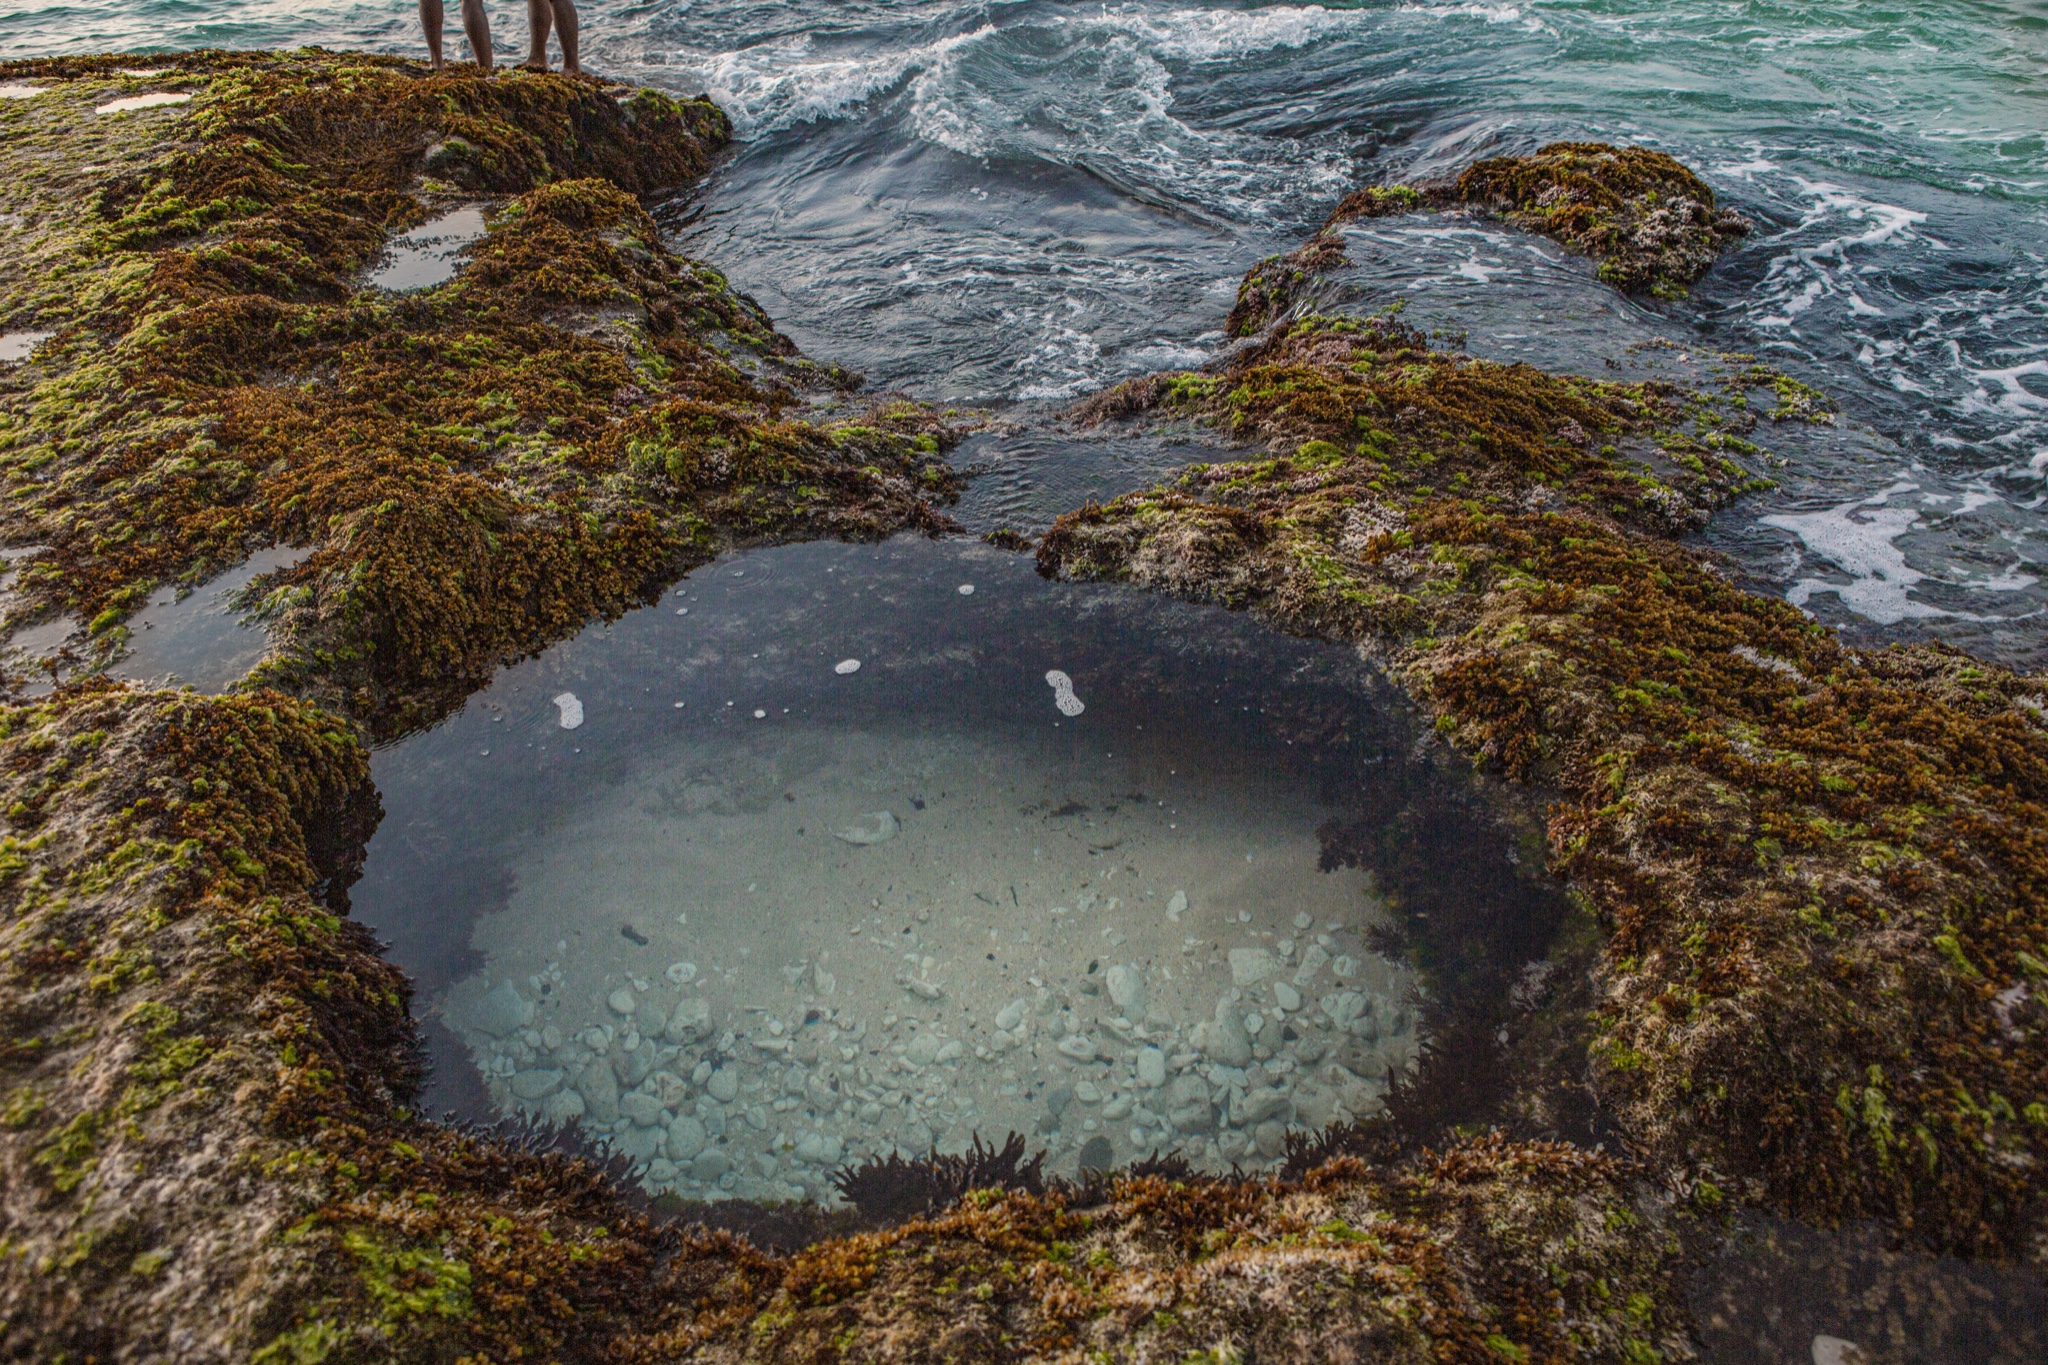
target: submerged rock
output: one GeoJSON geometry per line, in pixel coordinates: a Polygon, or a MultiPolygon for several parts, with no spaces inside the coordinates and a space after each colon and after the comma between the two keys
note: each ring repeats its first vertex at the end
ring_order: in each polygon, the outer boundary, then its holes
{"type": "Polygon", "coordinates": [[[664,1026],[663,1035],[672,1045],[689,1046],[708,1038],[714,1029],[709,1002],[701,998],[691,997],[678,1002],[669,1014],[664,1026]]]}
{"type": "Polygon", "coordinates": [[[609,1061],[600,1059],[587,1064],[577,1075],[575,1087],[591,1117],[600,1124],[609,1124],[617,1121],[620,1115],[618,1080],[609,1061]]]}
{"type": "Polygon", "coordinates": [[[844,842],[859,846],[871,846],[887,842],[896,836],[899,826],[892,812],[884,810],[872,814],[866,818],[875,821],[875,827],[871,830],[863,826],[856,826],[832,831],[834,837],[844,842]]]}
{"type": "Polygon", "coordinates": [[[1227,1066],[1238,1067],[1247,1065],[1254,1057],[1250,1035],[1244,1025],[1245,1012],[1228,996],[1218,1002],[1212,1020],[1204,1026],[1204,1033],[1198,1044],[1211,1059],[1227,1066]]]}
{"type": "Polygon", "coordinates": [[[1138,968],[1125,964],[1117,964],[1107,968],[1104,984],[1113,1003],[1125,1014],[1134,1019],[1142,1019],[1145,1015],[1147,999],[1143,975],[1138,968]]]}
{"type": "Polygon", "coordinates": [[[534,1008],[510,981],[501,981],[480,1000],[471,1014],[469,1022],[478,1030],[496,1037],[503,1037],[527,1025],[532,1019],[534,1008]]]}
{"type": "Polygon", "coordinates": [[[1272,976],[1277,969],[1277,963],[1273,952],[1262,948],[1242,948],[1230,950],[1227,956],[1234,986],[1243,987],[1254,985],[1272,976]]]}
{"type": "Polygon", "coordinates": [[[552,1069],[534,1069],[517,1072],[511,1077],[509,1084],[513,1094],[522,1100],[537,1101],[552,1095],[560,1086],[564,1078],[563,1071],[552,1069]]]}

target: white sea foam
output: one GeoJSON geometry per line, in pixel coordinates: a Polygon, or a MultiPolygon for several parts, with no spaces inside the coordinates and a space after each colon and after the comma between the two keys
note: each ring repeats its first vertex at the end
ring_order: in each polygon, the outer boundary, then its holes
{"type": "Polygon", "coordinates": [[[1357,10],[1329,10],[1319,6],[1231,10],[1179,10],[1162,13],[1105,10],[1100,16],[1059,22],[1113,28],[1140,38],[1154,55],[1167,60],[1198,62],[1232,60],[1276,49],[1299,49],[1338,33],[1353,32],[1372,22],[1372,16],[1357,10]]]}
{"type": "Polygon", "coordinates": [[[814,54],[814,39],[807,33],[742,49],[685,60],[701,78],[708,94],[732,117],[736,134],[743,140],[755,139],[800,123],[851,116],[864,102],[901,84],[914,73],[929,68],[951,52],[994,31],[989,26],[894,52],[861,57],[814,54]]]}
{"type": "Polygon", "coordinates": [[[1481,20],[1489,24],[1517,24],[1534,31],[1541,31],[1544,26],[1538,17],[1524,14],[1521,7],[1513,5],[1493,5],[1474,3],[1435,5],[1405,3],[1396,7],[1396,13],[1424,15],[1441,19],[1461,18],[1481,20]]]}
{"type": "Polygon", "coordinates": [[[991,25],[891,52],[858,57],[821,52],[811,35],[799,35],[734,51],[685,57],[680,62],[730,114],[741,140],[756,140],[801,123],[853,117],[879,97],[904,90],[909,127],[917,138],[967,156],[1014,155],[1105,170],[1109,175],[1163,188],[1188,202],[1252,217],[1271,212],[1285,200],[1322,201],[1348,188],[1354,172],[1342,152],[1283,140],[1192,128],[1174,117],[1171,63],[1225,62],[1275,50],[1299,48],[1370,23],[1371,15],[1310,6],[1245,12],[1125,9],[1006,27],[991,25]],[[1046,88],[1027,99],[1007,84],[1015,66],[989,49],[1029,48],[1048,39],[1062,45],[1061,55],[1041,73],[1046,88]]]}
{"type": "Polygon", "coordinates": [[[1755,325],[1765,329],[1792,329],[1799,317],[1825,298],[1843,297],[1854,313],[1879,314],[1883,312],[1863,300],[1855,285],[1855,271],[1864,265],[1866,248],[1902,246],[1919,240],[1917,229],[1928,220],[1924,212],[1874,200],[1845,187],[1795,176],[1792,183],[1807,202],[1799,223],[1768,239],[1766,245],[1785,243],[1787,248],[1771,259],[1757,293],[1755,325]],[[1831,229],[1830,234],[1813,241],[1816,228],[1831,229]]]}
{"type": "MultiPolygon", "coordinates": [[[[2019,593],[2040,581],[2018,562],[1989,577],[1940,579],[1909,564],[1903,540],[1908,534],[1928,527],[1920,507],[1905,500],[1923,491],[1917,483],[1903,479],[1874,494],[1815,512],[1773,514],[1760,519],[1763,524],[1793,532],[1809,553],[1828,562],[1851,579],[1847,584],[1817,577],[1800,578],[1787,592],[1787,600],[1803,608],[1817,595],[1833,593],[1846,609],[1886,627],[1910,619],[1949,617],[1983,621],[1986,617],[1941,608],[1914,595],[1920,584],[1933,582],[1985,593],[2019,593]]],[[[1986,493],[1943,515],[1945,520],[1962,516],[1999,499],[1986,493]]],[[[1948,498],[1922,494],[1919,503],[1942,502],[1948,498]]]]}
{"type": "Polygon", "coordinates": [[[1972,368],[1962,361],[1958,347],[1957,363],[1978,384],[1971,399],[1966,405],[1966,411],[1996,411],[2016,415],[2048,412],[2048,397],[2029,389],[2020,381],[2027,376],[2039,376],[2048,387],[2048,360],[2037,360],[2004,369],[1972,368]]]}

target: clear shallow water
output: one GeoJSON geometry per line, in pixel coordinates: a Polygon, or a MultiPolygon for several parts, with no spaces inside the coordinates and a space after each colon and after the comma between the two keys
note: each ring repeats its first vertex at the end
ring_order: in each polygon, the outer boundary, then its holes
{"type": "MultiPolygon", "coordinates": [[[[1348,651],[1286,639],[1220,610],[1039,579],[1028,559],[975,544],[904,539],[878,546],[798,545],[718,561],[652,606],[505,671],[452,720],[378,754],[373,770],[386,807],[354,905],[418,977],[446,1103],[581,1125],[597,1140],[647,1163],[649,1187],[698,1198],[827,1196],[828,1169],[861,1156],[1029,1132],[1070,1172],[1093,1140],[1124,1162],[1158,1147],[1213,1166],[1270,1164],[1286,1129],[1377,1111],[1389,1076],[1413,1065],[1420,1007],[1408,970],[1374,951],[1389,912],[1368,868],[1325,866],[1326,826],[1395,827],[1405,784],[1431,778],[1408,758],[1415,738],[1348,651]]],[[[1466,838],[1466,856],[1511,868],[1499,835],[1466,838]]]]}

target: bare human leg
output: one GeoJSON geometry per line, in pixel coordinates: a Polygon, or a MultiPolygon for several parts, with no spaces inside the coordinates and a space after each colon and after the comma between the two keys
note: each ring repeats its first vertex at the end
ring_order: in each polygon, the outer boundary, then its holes
{"type": "Polygon", "coordinates": [[[482,0],[462,0],[461,13],[465,32],[476,61],[484,70],[494,70],[494,56],[487,14],[482,0]]]}
{"type": "Polygon", "coordinates": [[[442,0],[419,0],[419,14],[428,49],[431,68],[438,71],[444,68],[442,45],[444,17],[442,0]]]}
{"type": "Polygon", "coordinates": [[[564,59],[563,71],[568,74],[581,74],[578,43],[579,31],[578,17],[573,0],[550,0],[554,14],[554,26],[564,59]]]}
{"type": "Polygon", "coordinates": [[[547,42],[552,26],[552,8],[550,0],[527,0],[530,37],[530,48],[528,57],[522,65],[525,69],[543,71],[548,69],[547,42]]]}
{"type": "Polygon", "coordinates": [[[578,17],[572,0],[527,0],[531,40],[529,56],[523,66],[535,70],[546,70],[548,65],[546,47],[551,30],[558,35],[564,58],[563,70],[570,74],[580,73],[578,45],[578,17]]]}

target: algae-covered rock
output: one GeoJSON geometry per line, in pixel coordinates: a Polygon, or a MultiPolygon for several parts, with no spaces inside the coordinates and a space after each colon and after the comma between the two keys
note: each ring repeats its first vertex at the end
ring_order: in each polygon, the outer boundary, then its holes
{"type": "Polygon", "coordinates": [[[690,184],[729,137],[726,117],[707,101],[526,72],[426,71],[413,62],[312,52],[152,57],[192,102],[125,119],[117,148],[91,109],[122,82],[117,58],[7,64],[0,79],[35,77],[45,90],[0,123],[0,209],[19,222],[0,268],[0,325],[54,330],[55,337],[0,385],[0,535],[42,548],[23,561],[8,622],[67,609],[89,620],[101,655],[117,649],[124,619],[158,584],[198,582],[267,545],[310,546],[315,553],[256,585],[275,649],[258,675],[393,733],[435,717],[476,687],[494,666],[630,606],[732,542],[821,534],[863,536],[944,524],[932,506],[955,486],[937,451],[950,432],[934,414],[898,401],[799,413],[801,390],[838,395],[848,379],[814,367],[711,267],[670,254],[640,199],[690,184]],[[450,282],[397,296],[369,286],[366,271],[396,232],[461,205],[482,211],[487,229],[450,282]],[[466,170],[457,184],[434,175],[457,152],[466,170]]]}
{"type": "Polygon", "coordinates": [[[1458,177],[1455,192],[1459,202],[1483,206],[1515,222],[1552,237],[1599,262],[1599,277],[1626,291],[1673,296],[1706,273],[1727,243],[1750,232],[1750,223],[1735,211],[1717,207],[1713,192],[1700,178],[1670,155],[1650,149],[1585,142],[1550,143],[1531,156],[1490,158],[1474,164],[1458,177]]]}
{"type": "Polygon", "coordinates": [[[1344,223],[1414,212],[1475,211],[1497,216],[1519,227],[1546,235],[1596,262],[1599,278],[1626,292],[1680,298],[1751,225],[1739,212],[1718,206],[1712,189],[1687,167],[1663,151],[1590,142],[1558,142],[1529,155],[1493,157],[1475,163],[1451,181],[1415,186],[1369,186],[1343,199],[1321,230],[1302,246],[1259,262],[1245,275],[1224,326],[1227,336],[1252,337],[1302,308],[1316,277],[1345,265],[1344,223]]]}
{"type": "MultiPolygon", "coordinates": [[[[1116,580],[1257,611],[1292,630],[1364,642],[1456,747],[1489,767],[1550,794],[1549,863],[1584,896],[1608,935],[1578,1065],[1644,1152],[1801,1218],[1878,1217],[1935,1245],[1982,1254],[2027,1255],[2048,1229],[2048,1022],[2039,993],[2048,923],[2048,684],[1936,646],[1859,652],[1782,600],[1745,592],[1710,555],[1676,538],[1755,482],[1744,369],[1724,396],[1585,379],[1455,354],[1385,316],[1303,319],[1276,327],[1213,372],[1134,380],[1081,406],[1083,421],[1148,419],[1200,424],[1247,448],[1242,462],[1196,464],[1175,482],[1063,516],[1038,547],[1040,570],[1059,577],[1116,580]]],[[[1569,146],[1514,174],[1492,165],[1470,183],[1493,192],[1621,169],[1661,195],[1697,194],[1661,161],[1569,146]]],[[[1340,989],[1321,1006],[1365,1042],[1377,1027],[1340,989]]],[[[1225,1011],[1203,1041],[1236,1049],[1225,1011]]]]}

